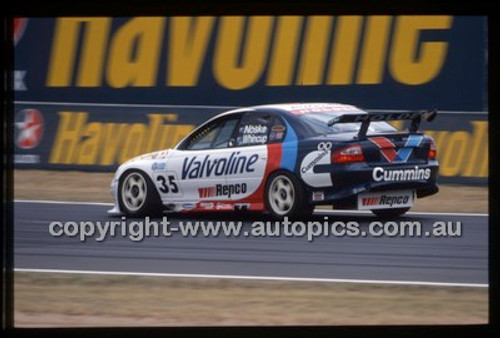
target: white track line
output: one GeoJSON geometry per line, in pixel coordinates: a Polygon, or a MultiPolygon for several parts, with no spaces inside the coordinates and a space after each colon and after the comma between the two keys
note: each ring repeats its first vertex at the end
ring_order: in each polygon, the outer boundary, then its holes
{"type": "Polygon", "coordinates": [[[347,283],[372,284],[403,285],[428,286],[463,287],[469,287],[486,288],[489,284],[463,283],[430,282],[422,281],[402,281],[380,280],[346,279],[316,278],[286,277],[257,276],[239,275],[221,275],[199,274],[162,273],[151,273],[133,272],[111,271],[79,270],[36,269],[14,268],[14,271],[19,272],[50,273],[73,274],[123,276],[158,277],[191,278],[235,279],[242,280],[286,281],[303,282],[347,283]]]}
{"type": "MultiPolygon", "coordinates": [[[[113,203],[91,202],[66,201],[46,200],[14,200],[14,202],[19,203],[29,203],[52,204],[59,204],[82,205],[112,206],[113,206],[113,203]]],[[[457,216],[480,217],[487,217],[490,215],[486,213],[463,213],[441,212],[408,212],[407,215],[429,215],[452,216],[457,216]]],[[[360,211],[355,210],[351,211],[345,210],[332,210],[318,209],[315,211],[320,213],[339,214],[371,214],[371,211],[359,210],[360,211]]]]}

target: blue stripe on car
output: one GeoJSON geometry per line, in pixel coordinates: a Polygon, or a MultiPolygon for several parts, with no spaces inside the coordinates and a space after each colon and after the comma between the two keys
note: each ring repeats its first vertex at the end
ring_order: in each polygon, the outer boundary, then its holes
{"type": "Polygon", "coordinates": [[[410,156],[413,151],[413,148],[418,146],[423,138],[423,136],[419,135],[410,135],[407,140],[405,146],[405,148],[400,149],[397,154],[395,161],[398,161],[407,162],[410,156]]]}
{"type": "Polygon", "coordinates": [[[282,144],[282,153],[280,166],[281,168],[289,170],[293,172],[294,170],[297,159],[298,141],[296,133],[287,121],[285,121],[286,127],[287,129],[285,138],[282,144]]]}
{"type": "Polygon", "coordinates": [[[405,147],[417,147],[420,143],[423,138],[423,136],[419,135],[410,135],[407,140],[405,147]]]}

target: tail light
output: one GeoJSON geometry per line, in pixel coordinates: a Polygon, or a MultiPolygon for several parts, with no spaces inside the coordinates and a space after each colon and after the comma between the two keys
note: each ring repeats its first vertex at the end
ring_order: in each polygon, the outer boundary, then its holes
{"type": "Polygon", "coordinates": [[[437,153],[436,145],[435,145],[434,141],[431,141],[430,146],[428,153],[428,159],[432,159],[432,160],[436,159],[437,153]]]}
{"type": "Polygon", "coordinates": [[[364,156],[362,149],[360,145],[356,145],[347,147],[336,150],[332,154],[332,162],[339,164],[346,163],[361,162],[365,161],[364,156]]]}

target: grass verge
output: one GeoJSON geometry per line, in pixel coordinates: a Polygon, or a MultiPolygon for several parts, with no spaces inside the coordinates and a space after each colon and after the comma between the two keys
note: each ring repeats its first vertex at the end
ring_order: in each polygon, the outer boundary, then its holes
{"type": "Polygon", "coordinates": [[[15,272],[15,325],[19,327],[36,326],[64,327],[71,326],[161,326],[306,325],[459,324],[488,323],[488,288],[417,286],[399,286],[363,284],[267,281],[248,281],[223,279],[146,277],[34,273],[29,272],[15,272]]]}

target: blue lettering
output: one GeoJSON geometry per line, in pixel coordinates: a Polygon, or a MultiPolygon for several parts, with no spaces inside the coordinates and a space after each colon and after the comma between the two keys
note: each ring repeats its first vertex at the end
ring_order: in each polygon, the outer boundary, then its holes
{"type": "Polygon", "coordinates": [[[210,155],[206,155],[201,161],[197,156],[192,157],[191,159],[185,158],[183,162],[182,173],[182,179],[194,179],[215,176],[241,174],[247,172],[252,172],[255,170],[254,166],[259,157],[256,153],[248,157],[239,153],[241,152],[234,152],[227,158],[211,159],[210,155]]]}
{"type": "Polygon", "coordinates": [[[188,173],[189,172],[193,162],[196,160],[196,156],[190,160],[186,168],[186,165],[189,159],[185,158],[183,162],[182,174],[182,178],[183,180],[187,178],[186,177],[188,173]]]}
{"type": "Polygon", "coordinates": [[[249,172],[253,172],[254,170],[255,169],[251,166],[257,161],[259,156],[256,154],[253,155],[249,157],[246,167],[246,171],[249,172]]]}

